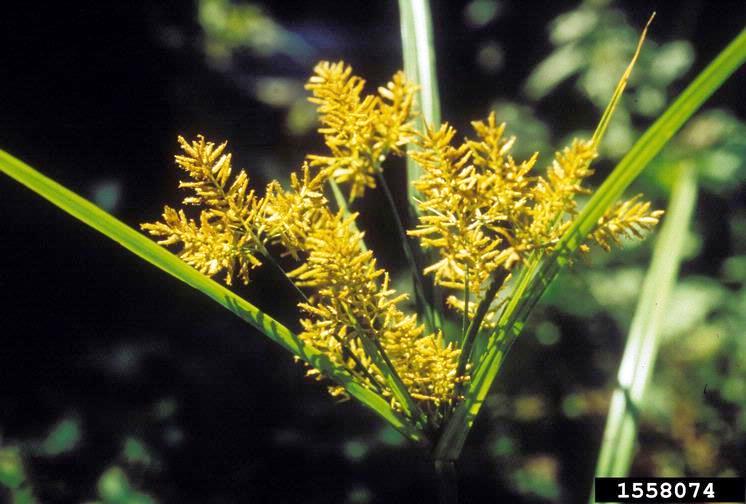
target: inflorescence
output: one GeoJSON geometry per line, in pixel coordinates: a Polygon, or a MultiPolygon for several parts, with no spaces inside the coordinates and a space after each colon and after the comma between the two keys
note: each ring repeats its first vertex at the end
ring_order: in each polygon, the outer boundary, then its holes
{"type": "MultiPolygon", "coordinates": [[[[178,137],[182,152],[175,161],[189,177],[179,185],[191,192],[182,203],[200,208],[198,218],[189,218],[184,210],[165,207],[162,221],[141,226],[165,245],[181,245],[179,257],[209,277],[223,272],[227,285],[236,279],[248,284],[251,271],[267,261],[282,270],[273,252],[295,262],[294,269],[284,272],[302,294],[299,337],[345,369],[363,386],[385,397],[398,411],[416,416],[395,391],[397,382],[405,387],[419,412],[437,427],[447,409],[460,399],[460,385],[469,379],[469,367],[460,366],[462,342],[457,338],[446,339],[440,329],[426,327],[401,307],[408,296],[392,290],[389,273],[378,266],[373,253],[364,245],[364,233],[358,229],[356,213],[350,213],[345,204],[333,211],[325,194],[330,183],[348,186],[350,203],[381,183],[383,164],[389,155],[408,155],[422,168],[421,176],[412,182],[418,193],[416,226],[407,233],[418,239],[423,251],[436,251],[423,271],[435,284],[452,292],[446,303],[468,321],[474,318],[479,304],[506,285],[512,272],[534,254],[551,254],[578,211],[575,196],[589,192],[582,184],[594,171],[589,167],[597,154],[594,142],[577,140],[555,155],[544,176],[534,172],[539,154],[518,162],[509,154],[516,138],[505,136],[505,124],[499,124],[493,112],[485,121],[473,121],[474,137],[454,146],[455,130],[447,124],[427,126],[423,134],[414,129],[416,87],[399,71],[377,94],[363,95],[365,82],[345,63],[320,62],[307,85],[318,108],[322,133],[329,151],[326,155],[310,155],[300,171],[292,174],[287,190],[277,180],[270,183],[261,197],[251,188],[245,170],[234,175],[226,143],[216,145],[200,136],[191,141],[178,137]]],[[[587,238],[607,250],[626,237],[639,238],[657,224],[662,212],[653,210],[637,196],[610,209],[587,238]]],[[[477,323],[481,328],[495,324],[496,304],[477,323]]],[[[336,384],[328,387],[333,396],[345,396],[344,388],[336,384]]],[[[309,375],[322,378],[317,370],[309,369],[309,375]]]]}

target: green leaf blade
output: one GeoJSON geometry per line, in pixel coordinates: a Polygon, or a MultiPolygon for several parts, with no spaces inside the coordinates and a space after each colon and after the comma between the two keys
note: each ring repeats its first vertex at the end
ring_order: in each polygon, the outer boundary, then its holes
{"type": "Polygon", "coordinates": [[[660,232],[653,254],[652,260],[642,286],[641,293],[633,318],[618,375],[618,386],[613,392],[596,470],[596,477],[623,477],[627,475],[633,457],[637,428],[638,412],[653,370],[660,343],[660,330],[681,262],[687,230],[690,224],[697,196],[696,171],[691,163],[684,162],[678,173],[666,219],[660,232]]]}
{"type": "MultiPolygon", "coordinates": [[[[400,27],[402,46],[403,64],[405,75],[419,86],[417,96],[421,115],[415,121],[417,132],[424,133],[426,123],[434,127],[440,126],[441,116],[431,9],[428,0],[399,0],[400,27]]],[[[445,321],[440,309],[442,296],[440,288],[432,285],[426,293],[427,298],[423,303],[422,309],[434,328],[443,331],[447,342],[456,342],[455,336],[444,331],[445,321]]],[[[406,163],[407,169],[407,190],[409,217],[415,220],[419,213],[416,202],[417,191],[412,183],[422,175],[421,167],[407,155],[406,163]]],[[[429,255],[420,250],[413,250],[412,263],[423,264],[423,259],[429,255]]],[[[413,282],[424,284],[419,271],[413,271],[413,282]]],[[[410,145],[407,149],[414,148],[410,145]]]]}

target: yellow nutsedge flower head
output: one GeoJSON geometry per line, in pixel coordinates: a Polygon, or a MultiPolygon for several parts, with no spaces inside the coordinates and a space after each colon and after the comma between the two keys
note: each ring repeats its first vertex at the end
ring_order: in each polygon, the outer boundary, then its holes
{"type": "Polygon", "coordinates": [[[598,222],[595,229],[591,234],[591,238],[606,251],[610,251],[612,243],[619,245],[623,237],[642,239],[644,231],[649,231],[657,225],[664,212],[660,210],[651,211],[651,206],[650,202],[639,201],[643,195],[639,194],[629,200],[620,202],[610,209],[606,213],[598,222]]]}
{"type": "MultiPolygon", "coordinates": [[[[184,210],[165,207],[162,221],[141,225],[164,245],[181,245],[180,258],[210,277],[224,270],[228,285],[236,277],[248,283],[250,271],[261,264],[260,255],[273,262],[266,247],[278,247],[301,264],[287,275],[299,289],[308,289],[311,294],[299,305],[303,313],[299,338],[325,354],[334,364],[347,370],[356,382],[390,401],[395,408],[417,422],[423,412],[430,427],[437,428],[450,402],[458,400],[457,386],[467,380],[468,363],[460,362],[461,349],[445,341],[441,332],[426,334],[416,315],[405,313],[399,305],[408,297],[390,288],[389,274],[378,266],[373,253],[365,248],[354,214],[330,211],[324,192],[327,180],[350,184],[350,201],[363,195],[366,189],[374,188],[388,154],[402,155],[405,144],[417,144],[407,154],[423,168],[420,178],[413,182],[418,194],[418,223],[408,234],[417,237],[422,247],[438,250],[438,256],[424,270],[439,285],[457,292],[447,299],[448,305],[471,319],[487,310],[482,325],[491,325],[502,305],[498,294],[515,266],[552,251],[577,214],[576,195],[589,192],[582,185],[591,174],[598,144],[632,67],[626,72],[592,141],[577,140],[556,154],[544,177],[532,173],[538,154],[518,163],[509,153],[516,139],[505,135],[506,126],[492,112],[485,121],[473,121],[474,136],[454,146],[455,129],[447,124],[417,134],[413,126],[416,87],[400,71],[375,94],[363,95],[365,82],[342,61],[319,63],[306,86],[319,110],[322,134],[330,152],[327,156],[312,155],[299,173],[292,173],[287,190],[275,181],[268,184],[265,197],[257,197],[244,170],[234,175],[226,143],[217,145],[200,136],[190,142],[179,136],[182,153],[174,159],[189,177],[178,185],[190,191],[183,205],[200,206],[198,218],[190,218],[184,210]]],[[[662,214],[637,196],[608,210],[588,237],[606,250],[626,237],[638,238],[657,224],[662,214]]],[[[334,397],[345,397],[343,387],[334,384],[329,390],[334,397]]],[[[322,380],[320,371],[311,369],[308,375],[322,380]]],[[[477,334],[480,328],[472,324],[467,336],[477,334]]]]}
{"type": "MultiPolygon", "coordinates": [[[[475,140],[467,140],[457,148],[451,144],[456,131],[446,123],[437,130],[430,128],[417,141],[419,148],[409,155],[423,168],[423,175],[413,183],[423,198],[417,203],[421,213],[417,229],[408,231],[410,235],[418,237],[423,247],[439,249],[440,259],[426,268],[425,273],[434,273],[435,284],[463,292],[468,288],[473,305],[469,311],[473,311],[487,286],[487,280],[500,266],[508,271],[517,258],[509,246],[513,241],[512,219],[527,205],[531,180],[529,173],[536,161],[536,156],[518,164],[509,154],[515,138],[504,138],[505,124],[497,124],[494,112],[485,122],[479,121],[472,123],[477,136],[475,140]]],[[[452,307],[463,310],[465,303],[454,297],[448,301],[452,307]]]]}
{"type": "Polygon", "coordinates": [[[314,176],[308,164],[304,164],[302,171],[302,178],[295,172],[290,175],[291,188],[288,192],[277,181],[273,181],[268,185],[263,208],[262,233],[266,235],[271,243],[279,244],[295,259],[299,259],[299,252],[303,249],[312,228],[316,225],[327,202],[323,192],[324,185],[328,179],[328,171],[318,171],[314,176]]]}
{"type": "Polygon", "coordinates": [[[230,183],[232,170],[230,153],[224,153],[227,143],[216,146],[199,135],[195,141],[188,142],[182,137],[177,138],[184,154],[175,156],[176,164],[189,174],[190,180],[180,182],[178,187],[192,190],[192,195],[185,198],[183,203],[187,205],[202,205],[198,223],[188,218],[183,210],[178,211],[165,206],[162,222],[141,224],[141,227],[152,235],[163,238],[159,243],[166,245],[182,244],[182,249],[178,254],[185,261],[206,275],[213,276],[222,270],[226,271],[226,283],[230,285],[234,277],[239,277],[244,283],[248,283],[250,270],[262,264],[257,255],[264,252],[261,225],[264,201],[256,197],[254,191],[249,188],[249,179],[245,171],[240,171],[230,183]]]}
{"type": "Polygon", "coordinates": [[[363,234],[352,226],[357,215],[333,214],[327,210],[310,230],[304,248],[307,257],[306,262],[289,274],[297,285],[315,290],[311,302],[299,305],[310,316],[302,320],[303,332],[298,336],[315,347],[322,349],[337,363],[346,367],[370,388],[377,389],[397,407],[383,374],[364,350],[363,341],[378,341],[403,382],[415,398],[428,404],[437,405],[452,399],[453,390],[458,381],[456,374],[459,351],[451,346],[446,346],[439,335],[423,335],[423,327],[417,324],[416,316],[404,314],[397,305],[407,297],[389,288],[389,275],[382,269],[378,268],[372,252],[363,250],[362,243],[363,234]]]}
{"type": "Polygon", "coordinates": [[[562,235],[571,222],[571,218],[577,213],[577,204],[574,198],[578,194],[587,194],[588,190],[582,187],[582,182],[593,174],[590,164],[597,154],[594,144],[590,141],[575,139],[571,145],[556,153],[552,164],[548,167],[546,178],[538,177],[535,183],[530,189],[530,203],[520,217],[520,225],[516,226],[516,250],[520,254],[539,248],[550,248],[562,235]]]}
{"type": "Polygon", "coordinates": [[[364,195],[366,188],[376,188],[376,175],[381,171],[381,164],[389,153],[401,154],[400,146],[410,141],[414,134],[412,122],[414,115],[413,105],[416,86],[408,81],[402,72],[398,72],[386,86],[378,89],[379,94],[362,96],[365,80],[352,74],[352,68],[343,62],[332,63],[324,61],[315,66],[315,75],[310,78],[305,87],[314,94],[308,99],[317,106],[321,124],[320,132],[331,152],[330,156],[308,155],[312,166],[331,169],[330,176],[336,182],[350,184],[350,201],[364,195]]]}
{"type": "Polygon", "coordinates": [[[183,260],[205,275],[213,276],[223,270],[226,272],[225,281],[229,286],[233,278],[238,277],[246,283],[249,279],[249,270],[262,264],[253,253],[251,244],[247,243],[248,237],[225,228],[221,222],[210,218],[206,212],[201,213],[199,223],[187,218],[183,210],[178,211],[166,205],[163,215],[163,221],[141,226],[152,235],[163,237],[158,243],[164,245],[182,244],[182,248],[178,255],[183,260]]]}
{"type": "MultiPolygon", "coordinates": [[[[533,176],[531,172],[537,160],[537,154],[518,164],[509,153],[515,138],[504,138],[505,124],[498,124],[493,112],[486,120],[472,122],[477,139],[467,139],[458,148],[451,145],[456,131],[445,123],[437,130],[430,128],[416,141],[420,149],[409,154],[423,169],[422,176],[413,183],[423,198],[417,203],[420,211],[418,226],[408,234],[418,237],[422,246],[438,249],[440,258],[423,270],[425,274],[434,273],[434,283],[460,292],[464,297],[449,296],[447,305],[472,317],[490,282],[500,268],[503,285],[513,267],[522,262],[533,252],[549,253],[577,215],[576,195],[589,192],[581,184],[594,173],[590,166],[597,153],[593,141],[574,140],[571,145],[557,152],[545,176],[533,176]]],[[[607,249],[622,236],[642,237],[642,231],[651,229],[657,222],[661,212],[650,212],[650,203],[641,203],[635,198],[614,207],[599,223],[592,235],[595,241],[607,249]]],[[[498,300],[488,310],[483,323],[490,326],[500,305],[498,300]]]]}

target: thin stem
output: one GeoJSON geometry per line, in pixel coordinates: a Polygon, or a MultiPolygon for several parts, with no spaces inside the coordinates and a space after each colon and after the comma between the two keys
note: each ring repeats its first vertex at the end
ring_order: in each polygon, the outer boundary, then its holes
{"type": "Polygon", "coordinates": [[[403,388],[406,395],[412,402],[410,406],[412,410],[412,415],[416,422],[421,422],[423,426],[427,425],[427,416],[421,409],[414,400],[410,391],[404,384],[390,359],[378,339],[373,339],[373,343],[397,382],[403,388]]]}
{"type": "Polygon", "coordinates": [[[500,268],[493,273],[492,278],[484,297],[478,306],[474,317],[471,321],[465,335],[459,360],[457,371],[457,376],[463,376],[470,358],[474,343],[479,332],[479,330],[492,302],[500,288],[504,283],[507,273],[504,269],[500,268]]]}
{"type": "Polygon", "coordinates": [[[454,460],[445,460],[437,459],[434,461],[435,471],[438,481],[438,504],[457,504],[458,500],[458,488],[457,473],[454,460]]]}
{"type": "Polygon", "coordinates": [[[395,201],[381,170],[378,170],[377,177],[388,203],[396,223],[403,249],[410,268],[412,271],[415,294],[422,307],[426,319],[426,323],[431,331],[442,328],[442,322],[427,300],[424,289],[425,282],[420,270],[416,262],[413,251],[410,245],[408,236],[402,222],[396,207],[395,201]]]}
{"type": "Polygon", "coordinates": [[[264,258],[277,270],[281,273],[303,300],[306,303],[310,303],[310,301],[306,294],[302,291],[290,277],[286,271],[272,255],[268,251],[266,247],[262,246],[261,251],[264,258]]]}
{"type": "MultiPolygon", "coordinates": [[[[375,388],[379,394],[383,394],[384,387],[370,372],[354,354],[349,349],[345,348],[341,340],[335,335],[335,339],[342,344],[347,351],[347,356],[352,359],[356,366],[361,369],[362,372],[367,378],[375,388]]],[[[352,373],[357,374],[353,371],[349,371],[352,373]]]]}
{"type": "Polygon", "coordinates": [[[653,12],[646,24],[639,38],[635,51],[631,60],[626,68],[615,89],[611,99],[606,108],[593,135],[592,140],[593,145],[597,148],[604,136],[611,119],[626,86],[633,69],[641,51],[647,32],[656,14],[657,13],[653,12]]]}
{"type": "MultiPolygon", "coordinates": [[[[441,118],[433,27],[430,4],[429,0],[398,0],[404,73],[419,86],[417,97],[421,113],[415,120],[415,126],[418,132],[425,133],[425,123],[437,128],[440,124],[441,118]]],[[[417,191],[413,184],[421,175],[422,169],[411,157],[407,155],[407,215],[414,219],[420,214],[416,204],[417,191]]],[[[439,286],[433,284],[427,297],[432,301],[433,317],[438,329],[444,328],[439,301],[443,299],[443,293],[439,286]]],[[[432,259],[433,255],[418,250],[415,257],[432,259]]],[[[406,146],[407,151],[417,148],[411,143],[406,146]]]]}
{"type": "MultiPolygon", "coordinates": [[[[373,376],[352,351],[335,332],[332,336],[341,346],[347,357],[349,357],[362,372],[376,389],[380,394],[383,390],[383,385],[379,383],[377,379],[373,376]]],[[[305,303],[310,304],[310,301],[306,294],[295,284],[285,270],[273,256],[269,253],[265,247],[262,247],[262,254],[274,268],[281,272],[297,292],[303,299],[305,303]]],[[[360,376],[352,370],[347,369],[353,374],[360,376]]]]}
{"type": "Polygon", "coordinates": [[[469,315],[469,301],[470,294],[469,285],[470,279],[469,270],[469,266],[467,263],[465,270],[464,300],[464,308],[462,320],[462,324],[461,345],[465,340],[468,327],[469,315]]]}
{"type": "MultiPolygon", "coordinates": [[[[440,123],[440,109],[438,85],[435,64],[434,38],[433,34],[431,10],[428,0],[399,0],[400,24],[404,70],[408,78],[412,80],[419,85],[418,98],[419,105],[422,115],[415,120],[417,130],[424,134],[424,123],[437,127],[440,123]]],[[[420,167],[409,157],[407,161],[408,197],[410,211],[414,216],[418,213],[415,203],[416,191],[411,182],[420,177],[420,167]]]]}

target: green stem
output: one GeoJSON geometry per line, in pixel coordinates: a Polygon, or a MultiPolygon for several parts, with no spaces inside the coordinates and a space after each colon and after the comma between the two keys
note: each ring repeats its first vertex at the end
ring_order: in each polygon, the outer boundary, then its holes
{"type": "Polygon", "coordinates": [[[262,246],[261,251],[263,256],[276,270],[280,272],[302,299],[306,303],[310,303],[310,301],[306,294],[301,290],[288,274],[284,268],[279,263],[269,252],[266,247],[262,246]]]}
{"type": "MultiPolygon", "coordinates": [[[[428,0],[399,0],[400,24],[404,70],[406,75],[419,85],[419,105],[422,115],[417,123],[419,131],[424,132],[423,126],[424,121],[436,127],[440,125],[440,110],[439,95],[435,60],[434,41],[431,11],[428,0]]],[[[411,181],[415,179],[420,175],[416,173],[409,173],[411,181]]],[[[418,167],[409,165],[416,171],[418,167]]]]}
{"type": "Polygon", "coordinates": [[[403,250],[410,268],[412,272],[415,294],[425,316],[427,326],[429,331],[433,331],[437,329],[442,329],[442,321],[439,314],[428,301],[424,289],[425,281],[418,266],[405,229],[396,207],[395,201],[381,170],[378,170],[377,177],[380,185],[384,193],[396,224],[403,250]]]}
{"type": "Polygon", "coordinates": [[[434,463],[435,471],[438,482],[438,504],[457,504],[458,500],[458,489],[457,472],[454,461],[448,460],[435,459],[434,463]]]}
{"type": "Polygon", "coordinates": [[[463,344],[466,339],[466,335],[468,330],[469,319],[470,285],[469,287],[470,277],[470,271],[467,263],[465,270],[464,298],[464,309],[462,318],[461,339],[460,343],[463,347],[463,344]]]}
{"type": "Polygon", "coordinates": [[[376,364],[386,380],[392,393],[406,413],[420,427],[424,427],[427,423],[427,418],[411,395],[379,341],[374,335],[378,332],[372,327],[363,328],[358,318],[352,312],[348,306],[343,307],[352,327],[354,327],[366,353],[376,364]],[[368,335],[371,332],[374,336],[369,339],[368,335]]]}
{"type": "MultiPolygon", "coordinates": [[[[378,393],[382,393],[384,387],[378,381],[361,362],[345,342],[340,339],[338,335],[334,332],[333,337],[341,346],[345,355],[351,359],[355,364],[356,368],[359,368],[363,374],[371,383],[378,393]]],[[[307,305],[311,303],[307,296],[298,286],[279,263],[269,252],[263,244],[260,244],[263,257],[277,270],[284,276],[307,305]]],[[[354,376],[361,377],[360,373],[348,368],[348,371],[354,376]]]]}
{"type": "MultiPolygon", "coordinates": [[[[404,73],[419,86],[418,99],[421,116],[415,119],[415,129],[424,135],[426,123],[436,128],[440,125],[441,117],[431,10],[429,0],[399,0],[400,24],[404,73]]],[[[421,167],[407,155],[407,185],[408,214],[413,222],[419,213],[416,203],[417,193],[413,183],[421,174],[421,167]]],[[[438,328],[442,329],[444,325],[440,311],[443,294],[440,287],[433,285],[428,297],[434,312],[432,317],[438,328]]],[[[417,257],[426,257],[433,258],[432,254],[427,254],[417,251],[417,257]]],[[[412,144],[408,144],[407,150],[415,148],[412,144]]],[[[450,340],[446,334],[446,342],[450,340]]]]}
{"type": "Polygon", "coordinates": [[[497,293],[505,280],[507,272],[501,268],[493,273],[492,278],[484,297],[478,306],[474,317],[471,321],[465,335],[457,369],[457,376],[463,376],[470,358],[474,343],[481,327],[483,321],[497,293]]]}
{"type": "MultiPolygon", "coordinates": [[[[425,123],[438,127],[440,123],[440,110],[439,95],[435,63],[435,53],[434,49],[431,11],[428,0],[399,0],[400,23],[404,71],[408,78],[414,81],[419,86],[418,95],[418,104],[422,115],[415,120],[416,129],[421,133],[425,133],[425,123]]],[[[418,214],[416,203],[417,192],[412,183],[421,176],[421,167],[407,156],[407,189],[410,214],[414,216],[418,214]]],[[[407,145],[407,149],[413,148],[407,145]]]]}
{"type": "MultiPolygon", "coordinates": [[[[335,181],[330,179],[328,182],[330,186],[338,208],[342,212],[345,217],[349,217],[351,213],[348,202],[338,185],[335,181]]],[[[363,238],[360,241],[360,247],[363,252],[367,251],[368,249],[363,238]]],[[[359,232],[357,225],[353,220],[350,225],[354,232],[359,232]]]]}

